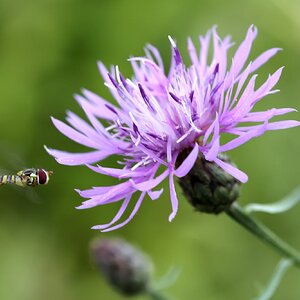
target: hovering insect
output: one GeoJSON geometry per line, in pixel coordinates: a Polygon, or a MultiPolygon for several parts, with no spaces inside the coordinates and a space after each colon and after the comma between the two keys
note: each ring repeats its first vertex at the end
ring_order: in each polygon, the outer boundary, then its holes
{"type": "Polygon", "coordinates": [[[50,176],[54,173],[51,171],[47,171],[44,169],[38,169],[30,168],[23,170],[19,171],[16,175],[4,175],[0,176],[0,185],[7,184],[12,184],[23,187],[28,187],[26,186],[34,187],[38,185],[43,185],[48,183],[50,176]]]}

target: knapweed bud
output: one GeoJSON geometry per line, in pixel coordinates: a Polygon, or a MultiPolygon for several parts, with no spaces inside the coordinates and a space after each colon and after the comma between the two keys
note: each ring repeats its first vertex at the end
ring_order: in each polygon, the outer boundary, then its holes
{"type": "MultiPolygon", "coordinates": [[[[221,212],[226,211],[238,197],[240,193],[240,182],[217,165],[216,163],[205,160],[204,155],[199,155],[195,164],[189,173],[185,176],[179,179],[179,183],[184,193],[188,200],[197,211],[218,214],[221,212]]],[[[227,156],[223,155],[219,155],[218,158],[227,163],[231,163],[227,156]]]]}
{"type": "Polygon", "coordinates": [[[121,239],[96,239],[91,244],[91,252],[93,259],[100,270],[110,284],[117,290],[123,294],[128,296],[132,296],[146,292],[150,282],[151,264],[149,260],[145,257],[143,253],[128,243],[121,239]]]}

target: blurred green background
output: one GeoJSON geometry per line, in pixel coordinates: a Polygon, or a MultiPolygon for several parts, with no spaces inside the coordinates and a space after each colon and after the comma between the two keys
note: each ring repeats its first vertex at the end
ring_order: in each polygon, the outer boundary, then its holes
{"type": "MultiPolygon", "coordinates": [[[[263,100],[259,108],[286,107],[300,108],[299,84],[300,54],[300,1],[267,0],[263,1],[219,1],[187,0],[117,1],[51,0],[41,1],[1,0],[0,5],[0,80],[1,98],[0,121],[0,169],[12,171],[25,167],[42,167],[53,170],[55,174],[48,186],[37,188],[33,194],[6,186],[0,188],[0,299],[11,300],[63,299],[70,300],[122,299],[104,281],[90,262],[88,244],[93,237],[122,237],[137,245],[151,256],[156,266],[155,278],[159,278],[171,266],[177,266],[182,270],[180,278],[167,292],[176,299],[222,300],[227,299],[253,299],[268,280],[279,258],[277,254],[223,215],[213,216],[195,213],[182,196],[178,186],[180,209],[174,221],[169,223],[170,204],[167,187],[162,198],[154,202],[146,198],[138,214],[131,223],[117,232],[105,233],[90,230],[90,226],[110,221],[119,205],[111,205],[78,212],[74,207],[81,202],[81,198],[74,192],[74,188],[86,189],[92,186],[111,185],[110,179],[81,167],[68,167],[59,165],[43,150],[43,145],[75,152],[81,148],[60,134],[51,123],[50,114],[62,120],[67,109],[83,115],[72,95],[84,87],[112,100],[97,71],[96,60],[102,60],[106,65],[117,64],[125,75],[132,76],[127,58],[131,55],[142,55],[144,46],[148,41],[160,49],[167,65],[170,58],[170,48],[167,35],[175,37],[186,58],[186,37],[190,36],[196,41],[198,34],[204,34],[212,25],[217,24],[220,35],[232,34],[234,41],[241,42],[250,24],[254,23],[260,31],[252,53],[252,58],[272,46],[285,49],[260,70],[260,79],[284,64],[286,67],[278,87],[282,91],[263,100]]],[[[231,152],[231,156],[242,170],[248,173],[250,180],[243,188],[241,203],[258,202],[271,202],[279,199],[299,184],[299,152],[300,148],[299,129],[269,133],[231,152]]],[[[300,248],[299,221],[300,206],[280,216],[258,216],[294,246],[300,248]]],[[[292,268],[284,279],[274,299],[300,299],[299,270],[292,268]]],[[[299,115],[295,113],[289,117],[299,120],[299,115]]]]}

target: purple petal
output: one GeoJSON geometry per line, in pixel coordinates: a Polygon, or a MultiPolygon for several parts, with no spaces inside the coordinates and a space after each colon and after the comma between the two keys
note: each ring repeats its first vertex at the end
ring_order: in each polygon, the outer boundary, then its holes
{"type": "Polygon", "coordinates": [[[106,131],[103,125],[99,122],[97,118],[95,118],[93,111],[89,105],[86,104],[88,103],[81,103],[81,106],[89,120],[93,126],[97,131],[100,135],[100,136],[104,136],[108,138],[111,138],[110,134],[106,131]]]}
{"type": "Polygon", "coordinates": [[[281,67],[275,72],[271,75],[269,77],[265,83],[258,89],[255,92],[253,96],[253,99],[255,99],[254,103],[255,103],[261,99],[263,97],[268,94],[268,93],[277,83],[280,78],[283,68],[284,67],[281,67]]]}
{"type": "Polygon", "coordinates": [[[99,71],[103,78],[106,83],[107,87],[108,86],[111,93],[121,107],[122,107],[123,101],[119,94],[119,89],[118,89],[113,85],[111,85],[111,78],[113,79],[111,75],[110,75],[111,77],[108,76],[109,72],[106,68],[102,62],[98,62],[98,67],[99,71]]]}
{"type": "Polygon", "coordinates": [[[132,190],[132,186],[130,182],[126,181],[112,186],[107,186],[95,187],[91,189],[82,191],[78,190],[76,190],[82,198],[91,198],[92,196],[93,200],[101,199],[99,200],[101,201],[104,199],[108,199],[120,194],[127,193],[132,190]]]}
{"type": "Polygon", "coordinates": [[[87,99],[80,95],[76,94],[75,93],[74,97],[77,102],[78,102],[80,106],[84,106],[83,105],[88,108],[89,108],[90,112],[91,110],[95,116],[108,120],[115,120],[120,116],[114,113],[109,109],[105,103],[102,107],[102,105],[97,105],[88,101],[87,99]]]}
{"type": "Polygon", "coordinates": [[[87,99],[94,103],[98,109],[97,110],[100,114],[101,112],[101,116],[98,115],[98,117],[105,119],[115,120],[118,117],[119,109],[109,102],[105,100],[96,94],[86,89],[83,89],[82,92],[86,99],[87,99]]]}
{"type": "Polygon", "coordinates": [[[199,147],[197,143],[196,143],[193,149],[181,164],[174,172],[174,173],[178,178],[186,176],[188,173],[192,168],[193,167],[198,156],[199,151],[199,147]]]}
{"type": "Polygon", "coordinates": [[[262,134],[267,130],[267,126],[268,125],[264,124],[259,126],[254,130],[250,131],[239,137],[232,140],[226,144],[221,146],[220,148],[220,152],[225,152],[233,149],[247,142],[251,139],[255,137],[257,137],[262,134]]]}
{"type": "Polygon", "coordinates": [[[67,111],[67,115],[66,119],[69,123],[72,126],[78,130],[85,135],[91,138],[92,139],[96,139],[98,138],[98,134],[97,133],[88,123],[72,112],[71,111],[67,111]]]}
{"type": "Polygon", "coordinates": [[[132,195],[128,195],[124,200],[119,210],[115,216],[111,221],[111,222],[105,224],[93,226],[92,229],[99,230],[104,229],[109,227],[115,223],[121,218],[125,211],[131,199],[132,195]]]}
{"type": "Polygon", "coordinates": [[[259,68],[269,60],[276,54],[283,49],[279,48],[273,48],[264,52],[252,62],[251,69],[251,73],[259,68]]]}
{"type": "Polygon", "coordinates": [[[158,63],[158,65],[162,71],[164,70],[164,66],[163,61],[159,52],[157,48],[150,44],[147,44],[147,49],[149,49],[153,54],[155,58],[157,63],[158,63]]]}
{"type": "MultiPolygon", "coordinates": [[[[94,196],[89,200],[83,202],[80,206],[76,207],[78,209],[84,209],[92,207],[109,203],[116,202],[122,199],[128,195],[129,194],[133,194],[134,190],[129,181],[122,183],[111,187],[106,193],[98,194],[94,196]]],[[[84,197],[89,193],[93,192],[89,190],[85,191],[80,192],[80,194],[84,197]]],[[[93,190],[97,191],[97,188],[93,190]]]]}
{"type": "Polygon", "coordinates": [[[172,99],[174,99],[177,103],[181,104],[182,102],[182,100],[176,96],[176,95],[171,92],[169,92],[170,95],[172,99]]]}
{"type": "Polygon", "coordinates": [[[172,174],[170,174],[169,179],[170,191],[170,195],[172,207],[172,212],[169,217],[169,222],[171,222],[176,215],[177,214],[178,206],[178,201],[176,192],[174,183],[174,179],[172,174]]]}
{"type": "Polygon", "coordinates": [[[290,108],[282,108],[280,109],[272,109],[267,111],[257,112],[251,112],[246,115],[241,121],[242,122],[263,122],[267,119],[268,119],[270,114],[273,116],[277,116],[286,114],[291,112],[295,112],[297,110],[290,108]]]}
{"type": "Polygon", "coordinates": [[[147,191],[151,190],[157,186],[159,184],[168,176],[170,172],[169,169],[168,169],[163,172],[163,173],[156,177],[156,178],[145,181],[140,183],[136,183],[132,180],[131,180],[133,187],[137,189],[138,190],[143,191],[147,191]]]}
{"type": "Polygon", "coordinates": [[[206,131],[203,139],[203,145],[206,145],[207,141],[208,141],[209,137],[213,131],[216,125],[217,121],[218,120],[214,120],[214,121],[209,127],[206,131]]]}
{"type": "Polygon", "coordinates": [[[246,81],[250,73],[252,64],[250,61],[250,63],[247,67],[241,74],[239,79],[237,88],[235,94],[233,98],[234,101],[236,101],[238,96],[239,96],[240,92],[246,81]]]}
{"type": "Polygon", "coordinates": [[[247,182],[248,181],[248,177],[246,174],[235,167],[228,163],[226,163],[221,160],[217,158],[216,158],[214,162],[218,165],[224,170],[231,175],[243,183],[247,182]]]}
{"type": "MultiPolygon", "coordinates": [[[[155,161],[163,165],[167,166],[168,164],[154,153],[150,150],[140,144],[138,147],[139,149],[140,150],[150,157],[155,161]]],[[[133,140],[134,144],[136,141],[134,138],[133,140]]]]}
{"type": "Polygon", "coordinates": [[[210,161],[212,161],[215,159],[219,152],[220,142],[220,127],[218,115],[216,115],[216,118],[213,124],[214,124],[214,133],[210,145],[211,143],[211,146],[209,150],[205,155],[205,158],[210,161]]]}
{"type": "Polygon", "coordinates": [[[200,72],[199,70],[200,76],[203,76],[205,73],[206,72],[208,63],[207,62],[209,46],[210,39],[211,35],[211,31],[208,31],[206,35],[204,37],[200,36],[200,46],[201,44],[200,53],[200,72]]]}
{"type": "Polygon", "coordinates": [[[94,163],[100,161],[113,154],[111,151],[102,151],[104,150],[90,152],[82,153],[71,153],[54,149],[48,148],[44,146],[47,152],[51,155],[56,159],[58,163],[72,166],[86,164],[94,163]]]}
{"type": "Polygon", "coordinates": [[[163,188],[157,191],[148,191],[148,194],[152,201],[153,200],[157,200],[161,195],[163,191],[163,188]]]}
{"type": "Polygon", "coordinates": [[[94,171],[101,174],[110,176],[118,178],[130,178],[141,177],[139,178],[145,177],[150,175],[148,174],[155,172],[156,168],[156,166],[146,167],[141,167],[133,172],[131,169],[124,169],[108,168],[100,166],[99,165],[95,166],[89,165],[87,164],[88,167],[94,171]]]}
{"type": "Polygon", "coordinates": [[[95,148],[97,149],[98,148],[101,146],[98,142],[93,139],[91,139],[88,137],[80,133],[76,130],[72,128],[64,123],[52,117],[51,116],[52,121],[55,126],[59,131],[70,139],[78,143],[88,147],[95,148]]]}
{"type": "Polygon", "coordinates": [[[87,164],[87,167],[96,172],[101,174],[106,175],[117,178],[120,178],[124,173],[126,174],[130,173],[130,170],[126,169],[122,169],[108,168],[102,167],[98,165],[96,166],[91,165],[87,164]]]}
{"type": "Polygon", "coordinates": [[[193,43],[191,39],[192,38],[188,38],[188,50],[191,61],[193,65],[197,68],[199,67],[199,61],[198,57],[197,52],[193,43]]]}
{"type": "Polygon", "coordinates": [[[172,141],[170,137],[167,142],[167,159],[168,163],[171,163],[172,161],[172,141]]]}
{"type": "Polygon", "coordinates": [[[111,227],[107,229],[101,230],[103,232],[107,232],[115,230],[122,227],[130,222],[132,219],[136,214],[140,207],[145,196],[146,192],[143,192],[136,203],[133,210],[128,218],[123,222],[115,226],[111,227]]]}
{"type": "Polygon", "coordinates": [[[80,191],[82,190],[76,190],[80,195],[81,197],[88,198],[95,197],[110,193],[115,193],[116,191],[129,190],[127,189],[131,188],[131,183],[128,181],[127,181],[111,186],[94,187],[91,189],[80,191]]]}
{"type": "Polygon", "coordinates": [[[182,64],[182,59],[179,51],[176,45],[176,44],[173,39],[169,36],[168,37],[170,42],[172,46],[174,53],[174,58],[176,65],[178,65],[182,64]]]}
{"type": "Polygon", "coordinates": [[[213,143],[211,147],[207,153],[205,154],[205,158],[206,160],[211,161],[215,160],[215,159],[220,151],[220,137],[217,137],[213,143]]]}
{"type": "Polygon", "coordinates": [[[282,121],[274,122],[267,124],[267,130],[274,130],[285,129],[300,126],[300,122],[298,121],[292,120],[288,120],[286,121],[282,121]]]}
{"type": "MultiPolygon", "coordinates": [[[[277,130],[290,128],[300,126],[300,122],[298,121],[292,120],[288,120],[286,121],[281,121],[273,122],[266,124],[266,130],[277,130]]],[[[262,125],[256,125],[254,126],[250,126],[236,127],[235,129],[241,132],[256,130],[262,125]]]]}
{"type": "Polygon", "coordinates": [[[140,91],[142,97],[144,101],[148,107],[151,111],[155,111],[152,105],[151,104],[150,100],[147,94],[146,94],[144,89],[141,84],[138,84],[138,87],[140,91]]]}
{"type": "MultiPolygon", "coordinates": [[[[86,198],[90,198],[97,195],[102,195],[106,193],[113,188],[111,187],[113,186],[104,186],[100,187],[94,187],[90,189],[86,190],[82,190],[76,189],[75,190],[81,197],[86,198]]],[[[120,183],[123,184],[125,183],[120,183]]]]}
{"type": "Polygon", "coordinates": [[[230,71],[233,75],[233,77],[236,77],[244,66],[245,63],[248,58],[252,45],[253,42],[257,34],[257,30],[252,24],[248,30],[245,40],[241,43],[235,54],[233,59],[234,63],[230,71]]]}
{"type": "Polygon", "coordinates": [[[230,37],[225,37],[224,41],[219,37],[215,26],[212,30],[213,34],[214,56],[213,54],[214,60],[218,63],[219,67],[218,78],[219,81],[223,80],[226,72],[227,64],[227,51],[232,45],[230,42],[230,37]]]}
{"type": "Polygon", "coordinates": [[[251,108],[251,107],[254,97],[255,92],[254,91],[257,74],[253,75],[248,83],[245,88],[241,96],[240,97],[239,101],[233,109],[232,112],[234,112],[234,113],[237,118],[240,117],[244,116],[251,108]]]}

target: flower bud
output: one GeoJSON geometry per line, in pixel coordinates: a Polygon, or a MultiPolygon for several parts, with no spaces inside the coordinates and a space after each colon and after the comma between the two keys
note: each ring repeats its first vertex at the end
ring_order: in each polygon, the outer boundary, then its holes
{"type": "MultiPolygon", "coordinates": [[[[201,155],[199,155],[195,164],[189,173],[185,177],[179,178],[179,183],[184,193],[188,200],[197,211],[218,214],[221,212],[228,210],[231,205],[238,197],[240,193],[240,182],[218,166],[216,163],[208,161],[201,155]]],[[[229,159],[224,155],[219,155],[218,158],[227,163],[231,163],[229,159]]]]}
{"type": "Polygon", "coordinates": [[[146,292],[150,281],[151,266],[150,261],[146,258],[142,252],[123,240],[119,239],[98,239],[91,243],[91,253],[94,261],[109,283],[118,291],[127,296],[140,294],[146,292]]]}

